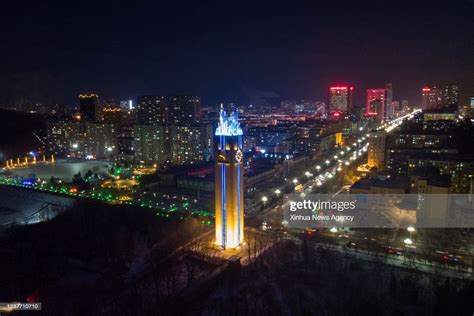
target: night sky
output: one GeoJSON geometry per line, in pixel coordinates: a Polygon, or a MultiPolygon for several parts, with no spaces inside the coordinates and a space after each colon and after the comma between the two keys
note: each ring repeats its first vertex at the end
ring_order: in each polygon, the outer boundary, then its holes
{"type": "Polygon", "coordinates": [[[104,97],[128,99],[140,94],[160,94],[189,93],[201,95],[205,104],[213,105],[219,102],[249,103],[260,97],[277,102],[285,98],[326,100],[328,86],[332,83],[349,83],[355,86],[357,106],[363,103],[366,88],[382,86],[392,81],[395,100],[407,99],[418,104],[420,100],[420,89],[424,83],[461,82],[461,103],[466,105],[468,96],[474,95],[474,1],[468,1],[391,1],[388,6],[382,2],[353,1],[265,2],[220,1],[214,2],[150,2],[128,1],[123,6],[119,2],[91,1],[63,1],[56,3],[50,1],[18,2],[2,6],[0,21],[2,41],[0,53],[0,104],[29,100],[77,105],[77,96],[80,92],[93,91],[104,97]]]}

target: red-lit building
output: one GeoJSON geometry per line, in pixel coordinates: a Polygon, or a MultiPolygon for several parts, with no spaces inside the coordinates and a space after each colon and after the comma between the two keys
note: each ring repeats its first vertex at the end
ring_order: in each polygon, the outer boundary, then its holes
{"type": "Polygon", "coordinates": [[[393,117],[394,113],[394,109],[392,103],[392,88],[391,84],[386,84],[385,88],[381,88],[367,89],[366,110],[366,116],[373,117],[377,117],[381,121],[393,117]]]}
{"type": "Polygon", "coordinates": [[[383,88],[378,88],[376,89],[367,89],[366,111],[366,115],[369,116],[373,116],[382,115],[382,117],[385,110],[386,96],[386,90],[383,88]]]}
{"type": "Polygon", "coordinates": [[[352,101],[353,87],[345,85],[340,85],[338,86],[331,86],[329,89],[328,115],[329,114],[337,112],[347,113],[351,113],[352,107],[352,101]]]}

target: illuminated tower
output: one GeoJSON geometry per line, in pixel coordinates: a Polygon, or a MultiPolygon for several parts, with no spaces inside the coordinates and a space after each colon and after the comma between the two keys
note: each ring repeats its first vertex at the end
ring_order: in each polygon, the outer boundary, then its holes
{"type": "Polygon", "coordinates": [[[228,115],[221,107],[219,123],[215,133],[216,139],[215,162],[215,207],[216,243],[224,248],[234,248],[239,246],[243,241],[244,236],[243,187],[243,175],[242,130],[238,122],[238,116],[237,111],[228,115]]]}

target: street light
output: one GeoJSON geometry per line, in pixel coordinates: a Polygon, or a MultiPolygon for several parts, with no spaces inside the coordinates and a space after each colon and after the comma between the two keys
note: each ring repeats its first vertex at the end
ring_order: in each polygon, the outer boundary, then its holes
{"type": "Polygon", "coordinates": [[[293,181],[294,184],[298,183],[298,179],[296,178],[294,178],[293,181]]]}
{"type": "Polygon", "coordinates": [[[319,171],[321,168],[320,164],[319,166],[318,164],[316,167],[316,171],[317,169],[319,171]]]}
{"type": "Polygon", "coordinates": [[[282,192],[278,189],[276,189],[275,192],[276,195],[278,195],[282,192]]]}
{"type": "Polygon", "coordinates": [[[406,238],[404,241],[405,248],[404,261],[406,261],[406,257],[408,249],[407,249],[409,245],[411,245],[413,243],[411,239],[410,238],[406,238]]]}
{"type": "Polygon", "coordinates": [[[268,198],[265,196],[263,196],[261,200],[263,201],[261,202],[265,202],[264,203],[268,201],[268,198]]]}
{"type": "Polygon", "coordinates": [[[336,227],[332,227],[330,230],[330,232],[334,234],[335,233],[338,231],[336,227]]]}
{"type": "Polygon", "coordinates": [[[410,225],[407,229],[407,231],[411,233],[415,231],[415,228],[411,226],[410,225]]]}
{"type": "Polygon", "coordinates": [[[331,163],[329,162],[331,161],[327,160],[324,162],[328,165],[331,163]]]}

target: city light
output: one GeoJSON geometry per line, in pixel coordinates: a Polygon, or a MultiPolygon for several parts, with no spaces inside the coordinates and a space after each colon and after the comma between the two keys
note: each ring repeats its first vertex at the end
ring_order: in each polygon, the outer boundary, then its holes
{"type": "Polygon", "coordinates": [[[2,82],[0,156],[0,249],[1,315],[43,308],[46,314],[66,314],[81,310],[83,315],[114,314],[286,314],[290,315],[413,314],[471,314],[474,272],[474,204],[471,198],[474,174],[474,100],[472,46],[472,0],[470,4],[448,3],[371,5],[359,2],[299,4],[234,3],[230,6],[204,2],[163,5],[157,2],[108,5],[99,1],[78,11],[47,4],[27,10],[6,5],[3,20],[8,29],[4,40],[2,82]]]}
{"type": "Polygon", "coordinates": [[[218,126],[215,133],[216,136],[233,136],[242,135],[243,133],[242,129],[238,120],[238,113],[239,112],[235,111],[229,115],[224,111],[221,105],[220,116],[218,126]]]}

